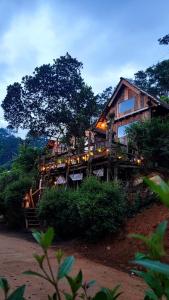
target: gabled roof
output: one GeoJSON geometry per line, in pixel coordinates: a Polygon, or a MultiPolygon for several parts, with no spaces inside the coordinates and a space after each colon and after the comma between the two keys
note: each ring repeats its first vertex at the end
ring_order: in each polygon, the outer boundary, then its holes
{"type": "Polygon", "coordinates": [[[141,93],[147,95],[152,101],[158,105],[159,105],[169,110],[169,104],[168,104],[161,100],[156,98],[140,88],[134,84],[131,80],[121,77],[119,82],[114,91],[112,96],[108,101],[101,115],[96,123],[98,122],[100,118],[104,116],[110,106],[111,106],[115,99],[122,86],[124,85],[128,87],[133,90],[136,94],[140,94],[141,93]]]}

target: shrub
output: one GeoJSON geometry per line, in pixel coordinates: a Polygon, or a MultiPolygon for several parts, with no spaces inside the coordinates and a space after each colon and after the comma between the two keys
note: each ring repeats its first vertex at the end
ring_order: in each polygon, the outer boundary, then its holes
{"type": "Polygon", "coordinates": [[[23,222],[23,215],[22,204],[23,198],[26,192],[30,189],[32,182],[31,178],[30,178],[24,177],[26,178],[21,178],[15,181],[14,181],[8,185],[4,192],[4,199],[6,212],[6,216],[9,227],[13,228],[17,228],[21,226],[23,222]]]}
{"type": "Polygon", "coordinates": [[[111,183],[101,182],[93,176],[85,180],[77,191],[70,189],[66,190],[53,188],[47,190],[42,197],[39,206],[39,214],[40,218],[45,219],[48,225],[52,226],[63,236],[80,236],[89,238],[95,240],[108,234],[114,232],[116,232],[124,221],[126,210],[126,203],[124,194],[119,184],[110,182],[111,183]]]}
{"type": "Polygon", "coordinates": [[[70,189],[66,190],[63,188],[58,189],[54,187],[49,189],[45,191],[39,204],[39,217],[44,220],[51,226],[53,226],[60,235],[66,237],[70,237],[77,236],[79,233],[79,215],[78,208],[75,202],[74,191],[70,189]]]}
{"type": "Polygon", "coordinates": [[[90,177],[85,180],[82,184],[80,189],[78,193],[79,207],[80,214],[82,227],[84,232],[87,237],[93,240],[104,236],[110,233],[118,231],[119,228],[122,224],[124,222],[126,210],[126,202],[123,190],[118,183],[112,182],[100,182],[96,177],[90,177]]]}

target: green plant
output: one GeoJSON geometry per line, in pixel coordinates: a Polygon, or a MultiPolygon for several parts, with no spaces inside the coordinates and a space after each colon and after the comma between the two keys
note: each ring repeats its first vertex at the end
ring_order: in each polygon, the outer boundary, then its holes
{"type": "Polygon", "coordinates": [[[54,232],[53,228],[49,228],[45,233],[41,232],[33,232],[33,236],[43,251],[43,255],[34,254],[34,257],[39,267],[41,272],[27,271],[23,274],[37,276],[45,280],[53,286],[54,291],[53,295],[48,295],[48,300],[54,300],[58,299],[59,300],[63,299],[62,297],[67,300],[74,300],[79,298],[89,300],[100,300],[98,299],[107,300],[114,300],[118,298],[121,293],[118,291],[120,286],[118,286],[111,290],[106,288],[101,289],[94,297],[89,296],[88,292],[89,288],[96,284],[94,280],[87,282],[83,282],[83,274],[81,270],[79,271],[77,275],[73,277],[69,275],[71,271],[74,264],[75,260],[73,256],[64,257],[64,253],[60,249],[56,251],[55,255],[56,259],[56,269],[55,271],[50,261],[48,252],[49,248],[52,244],[54,237],[54,232]],[[60,281],[65,278],[70,289],[70,293],[60,290],[60,281]]]}
{"type": "Polygon", "coordinates": [[[22,204],[23,198],[25,194],[30,188],[32,184],[32,182],[31,178],[27,177],[23,178],[19,178],[19,179],[8,184],[3,194],[4,197],[5,211],[7,222],[9,227],[13,228],[17,228],[21,226],[23,223],[23,215],[22,204]]]}
{"type": "Polygon", "coordinates": [[[75,201],[75,192],[71,189],[66,190],[63,188],[55,189],[57,188],[50,188],[45,191],[39,204],[39,215],[42,220],[46,220],[48,226],[52,226],[56,229],[60,236],[67,237],[72,237],[80,235],[80,217],[78,207],[75,201]]]}
{"type": "Polygon", "coordinates": [[[87,238],[93,241],[110,233],[116,232],[125,220],[126,208],[127,204],[123,190],[118,183],[108,183],[100,181],[94,177],[89,177],[82,183],[78,190],[75,191],[70,188],[66,190],[53,188],[49,189],[43,194],[42,199],[39,204],[39,217],[46,220],[48,225],[53,227],[58,231],[60,235],[70,237],[75,236],[79,236],[87,238]]]}
{"type": "Polygon", "coordinates": [[[11,293],[9,295],[10,287],[8,281],[4,278],[0,278],[0,289],[2,289],[4,294],[4,300],[24,300],[25,285],[23,285],[19,287],[11,293]]]}
{"type": "MultiPolygon", "coordinates": [[[[145,294],[145,300],[156,300],[169,299],[169,265],[161,262],[162,257],[165,256],[164,241],[164,237],[167,227],[167,220],[158,225],[157,229],[148,237],[143,235],[135,234],[130,236],[138,239],[142,241],[147,248],[147,253],[136,253],[134,263],[144,267],[147,271],[142,271],[134,270],[135,273],[144,279],[150,289],[147,290],[145,294]]],[[[146,178],[145,181],[150,187],[152,191],[156,193],[162,202],[169,208],[169,185],[161,179],[159,177],[160,185],[146,178]]]]}

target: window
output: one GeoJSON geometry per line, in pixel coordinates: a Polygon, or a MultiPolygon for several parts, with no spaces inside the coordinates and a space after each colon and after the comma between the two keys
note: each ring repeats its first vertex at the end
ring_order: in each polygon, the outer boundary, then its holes
{"type": "Polygon", "coordinates": [[[126,136],[126,130],[125,132],[126,128],[127,128],[133,124],[138,122],[139,121],[135,121],[130,123],[129,123],[125,125],[119,126],[118,129],[118,138],[120,138],[126,136]]]}
{"type": "Polygon", "coordinates": [[[123,101],[120,103],[119,104],[119,113],[124,113],[133,109],[134,109],[135,100],[134,96],[133,98],[131,98],[127,100],[123,101]]]}
{"type": "Polygon", "coordinates": [[[132,123],[121,126],[118,127],[118,138],[120,138],[126,136],[126,132],[125,131],[128,126],[129,128],[129,124],[130,126],[131,124],[132,123]]]}

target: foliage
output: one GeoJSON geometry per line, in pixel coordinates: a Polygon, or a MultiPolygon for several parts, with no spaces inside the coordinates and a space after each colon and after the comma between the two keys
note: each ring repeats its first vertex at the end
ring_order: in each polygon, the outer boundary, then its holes
{"type": "Polygon", "coordinates": [[[53,188],[46,191],[43,195],[39,205],[39,214],[41,218],[46,220],[48,225],[53,226],[61,235],[74,236],[83,236],[93,240],[103,236],[112,232],[116,232],[124,221],[126,210],[126,203],[124,194],[120,186],[116,183],[111,183],[101,182],[94,177],[88,177],[81,185],[78,190],[75,191],[71,189],[66,190],[53,188]]]}
{"type": "Polygon", "coordinates": [[[37,168],[38,160],[38,158],[40,154],[40,150],[36,148],[34,148],[27,146],[24,145],[20,147],[18,155],[14,161],[13,164],[13,169],[16,170],[21,173],[25,173],[36,172],[37,168]]]}
{"type": "Polygon", "coordinates": [[[169,90],[169,60],[163,60],[163,61],[156,64],[146,69],[145,71],[141,70],[136,73],[135,76],[134,82],[137,86],[151,94],[157,97],[158,96],[168,96],[169,90]]]}
{"type": "Polygon", "coordinates": [[[29,176],[24,178],[20,177],[19,179],[10,183],[6,188],[3,195],[4,197],[5,211],[5,215],[7,220],[8,226],[12,228],[16,228],[20,227],[23,223],[23,215],[22,204],[23,198],[25,194],[30,188],[32,184],[32,180],[29,176]]]}
{"type": "MultiPolygon", "coordinates": [[[[161,262],[161,259],[166,255],[164,245],[164,236],[166,232],[167,226],[167,220],[159,224],[155,231],[148,237],[143,235],[135,234],[131,236],[138,239],[143,242],[147,249],[147,253],[138,253],[136,254],[134,263],[144,267],[147,270],[141,271],[134,270],[135,273],[144,279],[150,289],[147,290],[145,294],[145,300],[154,300],[165,299],[169,299],[169,265],[161,262]]],[[[145,179],[146,183],[150,186],[151,190],[156,193],[164,204],[169,208],[169,185],[160,178],[160,184],[157,184],[149,179],[145,179]]]]}
{"type": "Polygon", "coordinates": [[[155,164],[156,162],[160,166],[167,168],[169,167],[169,155],[168,157],[169,149],[169,120],[167,119],[153,118],[155,119],[148,120],[142,123],[138,122],[131,125],[126,131],[128,135],[129,145],[137,150],[139,156],[143,156],[146,164],[149,163],[155,164]]]}
{"type": "Polygon", "coordinates": [[[0,289],[2,289],[4,293],[4,300],[24,300],[25,285],[18,287],[16,290],[9,294],[10,288],[10,287],[7,280],[4,278],[0,278],[0,289]]]}
{"type": "Polygon", "coordinates": [[[168,34],[164,36],[158,40],[160,45],[168,45],[169,43],[169,34],[168,34]]]}
{"type": "Polygon", "coordinates": [[[23,274],[29,275],[33,275],[42,278],[52,285],[54,290],[54,295],[48,295],[48,299],[52,300],[57,299],[62,299],[62,294],[66,300],[74,300],[79,298],[88,300],[91,299],[100,300],[98,299],[112,300],[117,299],[121,293],[118,292],[119,286],[118,286],[112,290],[105,288],[101,289],[94,297],[89,296],[88,293],[89,288],[95,284],[95,281],[83,282],[83,274],[81,270],[79,271],[77,275],[73,277],[69,275],[71,271],[74,264],[75,260],[73,256],[64,257],[64,253],[60,249],[56,251],[55,255],[56,259],[57,267],[57,271],[54,272],[52,268],[51,263],[49,259],[48,249],[52,244],[54,237],[54,230],[50,227],[45,233],[41,232],[34,232],[33,236],[40,246],[43,252],[44,253],[40,256],[36,254],[34,256],[37,263],[41,271],[41,272],[28,271],[23,274]],[[60,289],[60,281],[64,279],[65,278],[70,289],[70,292],[68,293],[60,289]],[[45,268],[45,260],[47,266],[45,268]]]}
{"type": "Polygon", "coordinates": [[[3,167],[9,168],[13,159],[17,156],[19,148],[19,144],[20,145],[22,140],[21,139],[16,137],[9,132],[10,131],[4,128],[0,128],[0,166],[5,166],[3,167]]]}
{"type": "Polygon", "coordinates": [[[7,87],[7,94],[2,104],[5,118],[14,129],[19,127],[29,129],[31,135],[45,134],[54,136],[63,135],[69,138],[72,135],[78,138],[85,134],[84,133],[85,129],[89,127],[94,117],[97,117],[97,98],[90,87],[86,85],[81,75],[82,63],[75,58],[73,58],[67,53],[66,55],[54,60],[53,64],[48,64],[35,68],[32,76],[26,76],[22,79],[22,83],[15,83],[7,87]]]}
{"type": "Polygon", "coordinates": [[[46,220],[48,225],[53,226],[61,236],[68,237],[72,237],[78,235],[79,232],[80,234],[80,217],[79,213],[78,208],[75,201],[75,197],[74,197],[76,192],[70,189],[66,190],[63,188],[56,189],[58,188],[53,187],[53,188],[48,189],[43,193],[42,198],[39,204],[39,215],[42,220],[46,220]]]}

